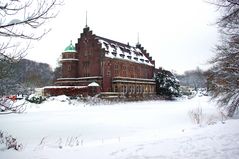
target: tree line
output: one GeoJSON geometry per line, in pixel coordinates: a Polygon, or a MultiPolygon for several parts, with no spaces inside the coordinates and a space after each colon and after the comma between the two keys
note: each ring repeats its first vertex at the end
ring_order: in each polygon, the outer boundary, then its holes
{"type": "Polygon", "coordinates": [[[3,65],[7,68],[11,68],[6,71],[7,76],[3,77],[5,78],[0,78],[0,96],[14,94],[21,93],[26,94],[31,90],[38,87],[41,87],[54,84],[53,83],[53,81],[54,73],[52,69],[48,64],[44,63],[40,63],[25,59],[22,59],[16,63],[8,64],[0,61],[0,66],[3,65]]]}

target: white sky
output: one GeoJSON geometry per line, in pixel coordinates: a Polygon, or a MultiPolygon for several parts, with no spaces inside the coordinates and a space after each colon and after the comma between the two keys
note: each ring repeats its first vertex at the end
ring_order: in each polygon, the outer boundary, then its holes
{"type": "Polygon", "coordinates": [[[75,1],[65,0],[65,5],[61,7],[60,13],[57,18],[48,23],[46,27],[52,28],[52,31],[48,34],[40,41],[34,43],[34,48],[30,50],[26,58],[41,62],[45,62],[49,64],[54,68],[60,55],[65,48],[69,44],[71,39],[75,44],[85,26],[85,21],[86,9],[88,12],[88,25],[94,34],[125,43],[129,42],[131,46],[137,44],[137,36],[138,32],[141,45],[147,50],[156,62],[156,67],[160,66],[166,69],[175,71],[182,74],[184,71],[194,69],[198,66],[201,68],[206,68],[205,65],[213,54],[213,48],[217,41],[218,35],[216,25],[213,25],[218,17],[215,6],[209,4],[203,0],[172,0],[168,1],[156,0],[79,0],[75,1]]]}

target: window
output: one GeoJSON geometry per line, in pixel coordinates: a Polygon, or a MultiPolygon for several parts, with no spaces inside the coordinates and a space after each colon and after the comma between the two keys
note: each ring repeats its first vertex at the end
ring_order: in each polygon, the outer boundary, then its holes
{"type": "Polygon", "coordinates": [[[132,86],[132,93],[135,93],[135,88],[136,87],[132,86]]]}
{"type": "Polygon", "coordinates": [[[133,65],[130,65],[129,68],[129,75],[128,73],[129,77],[132,77],[133,79],[134,75],[134,69],[133,65]]]}
{"type": "Polygon", "coordinates": [[[136,86],[136,93],[139,93],[139,86],[136,86]]]}
{"type": "Polygon", "coordinates": [[[124,64],[122,67],[123,70],[126,70],[126,66],[124,64]]]}
{"type": "Polygon", "coordinates": [[[139,77],[139,73],[138,75],[139,71],[139,70],[137,66],[135,66],[134,69],[134,77],[137,78],[139,77]]]}
{"type": "Polygon", "coordinates": [[[71,65],[68,65],[67,70],[70,71],[71,71],[71,65]]]}
{"type": "Polygon", "coordinates": [[[115,57],[117,54],[116,52],[112,52],[112,53],[115,57]]]}
{"type": "Polygon", "coordinates": [[[121,92],[126,93],[127,93],[127,86],[126,85],[122,85],[121,88],[121,92]]]}
{"type": "Polygon", "coordinates": [[[130,55],[131,53],[129,49],[128,49],[126,49],[126,53],[127,51],[130,55]]]}
{"type": "Polygon", "coordinates": [[[126,56],[124,54],[120,54],[119,53],[120,57],[124,58],[126,56]]]}
{"type": "Polygon", "coordinates": [[[107,49],[108,50],[109,49],[109,45],[105,42],[103,42],[105,46],[107,49]]]}
{"type": "Polygon", "coordinates": [[[115,85],[114,90],[114,92],[118,92],[118,87],[119,86],[115,85]]]}
{"type": "Polygon", "coordinates": [[[83,64],[83,76],[88,77],[90,75],[90,71],[88,70],[90,70],[89,65],[90,65],[89,61],[84,61],[83,64]]]}
{"type": "Polygon", "coordinates": [[[124,64],[122,67],[122,72],[123,76],[126,76],[126,66],[124,64]]]}
{"type": "Polygon", "coordinates": [[[146,67],[144,73],[144,78],[147,78],[148,72],[147,74],[148,70],[146,67]]]}
{"type": "Polygon", "coordinates": [[[131,56],[127,56],[128,59],[131,59],[133,57],[131,56]]]}
{"type": "Polygon", "coordinates": [[[115,76],[117,76],[119,72],[119,68],[118,64],[115,64],[114,67],[114,72],[115,76]]]}
{"type": "Polygon", "coordinates": [[[116,49],[116,46],[115,45],[111,43],[112,44],[110,44],[112,48],[116,49]]]}
{"type": "Polygon", "coordinates": [[[110,77],[111,75],[111,71],[109,69],[107,72],[107,77],[110,77]]]}
{"type": "Polygon", "coordinates": [[[84,55],[85,56],[89,55],[88,54],[88,50],[85,50],[84,55]]]}

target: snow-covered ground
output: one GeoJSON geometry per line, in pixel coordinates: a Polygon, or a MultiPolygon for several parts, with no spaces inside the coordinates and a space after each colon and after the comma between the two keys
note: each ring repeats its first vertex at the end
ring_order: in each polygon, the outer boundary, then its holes
{"type": "Polygon", "coordinates": [[[98,105],[90,106],[80,102],[73,101],[69,105],[69,101],[53,100],[48,100],[39,105],[29,103],[25,112],[21,114],[0,115],[0,128],[4,133],[16,137],[18,143],[22,143],[23,147],[22,151],[16,151],[12,149],[6,150],[3,144],[0,144],[0,159],[73,159],[81,158],[86,159],[170,159],[204,159],[208,158],[221,159],[239,159],[239,119],[233,119],[228,120],[223,124],[221,121],[221,114],[216,108],[215,103],[209,101],[209,97],[202,96],[189,99],[180,99],[176,101],[156,101],[134,102],[109,105],[98,105]],[[201,108],[203,113],[200,126],[195,124],[189,114],[192,109],[195,112],[197,108],[201,108]]]}

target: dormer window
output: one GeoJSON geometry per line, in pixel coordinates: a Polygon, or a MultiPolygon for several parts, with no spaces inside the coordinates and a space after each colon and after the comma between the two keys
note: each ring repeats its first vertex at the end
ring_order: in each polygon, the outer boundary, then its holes
{"type": "Polygon", "coordinates": [[[116,49],[116,46],[113,44],[111,44],[111,47],[115,49],[116,49]]]}
{"type": "Polygon", "coordinates": [[[112,52],[112,53],[115,57],[117,54],[116,52],[112,52]]]}
{"type": "Polygon", "coordinates": [[[131,56],[127,56],[128,59],[131,59],[133,57],[131,56]]]}
{"type": "Polygon", "coordinates": [[[109,48],[109,47],[107,43],[105,42],[103,42],[103,43],[108,50],[109,48]]]}
{"type": "Polygon", "coordinates": [[[139,56],[139,53],[138,52],[134,52],[136,56],[139,56]]]}
{"type": "Polygon", "coordinates": [[[126,53],[127,51],[130,55],[131,53],[132,52],[128,49],[126,49],[126,53]]]}
{"type": "Polygon", "coordinates": [[[119,53],[120,57],[124,58],[126,56],[124,54],[120,54],[119,53]]]}
{"type": "Polygon", "coordinates": [[[136,57],[134,57],[134,60],[138,61],[138,58],[136,57]]]}

